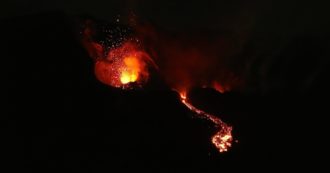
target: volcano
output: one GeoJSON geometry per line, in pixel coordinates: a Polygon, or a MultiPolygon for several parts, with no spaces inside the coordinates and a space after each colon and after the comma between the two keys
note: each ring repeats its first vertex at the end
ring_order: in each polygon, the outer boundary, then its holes
{"type": "MultiPolygon", "coordinates": [[[[305,170],[310,166],[314,170],[321,169],[325,165],[327,128],[325,116],[329,110],[326,100],[330,94],[327,79],[329,72],[329,27],[327,22],[327,12],[312,3],[298,8],[295,4],[274,2],[271,9],[260,11],[247,37],[244,26],[246,18],[233,18],[230,14],[237,14],[235,8],[226,8],[230,3],[221,8],[219,22],[224,30],[206,31],[207,39],[212,41],[204,47],[198,43],[205,43],[204,38],[195,40],[193,37],[198,29],[199,36],[203,34],[202,27],[208,23],[209,18],[202,18],[205,23],[195,22],[199,18],[180,17],[174,22],[164,19],[154,9],[152,19],[158,17],[162,25],[155,24],[157,32],[168,33],[160,37],[161,42],[153,47],[158,47],[163,53],[156,54],[148,50],[149,44],[141,49],[135,40],[127,40],[130,44],[124,49],[118,45],[109,49],[124,52],[114,64],[124,68],[116,68],[115,82],[109,85],[113,78],[95,75],[111,62],[108,49],[102,53],[88,51],[81,42],[76,16],[55,12],[38,12],[1,18],[1,48],[2,66],[1,70],[2,82],[2,112],[1,116],[4,127],[2,139],[4,145],[3,166],[15,171],[41,171],[45,172],[69,170],[75,172],[113,172],[117,170],[168,171],[197,170],[201,172],[235,171],[242,168],[255,170],[267,168],[305,170]],[[164,79],[163,74],[153,76],[158,67],[178,74],[178,64],[171,61],[160,63],[159,59],[169,55],[178,55],[177,49],[180,53],[187,51],[197,62],[205,52],[212,61],[202,64],[198,71],[203,72],[184,73],[164,79]],[[193,106],[220,119],[232,128],[231,134],[233,138],[223,135],[216,139],[231,140],[232,144],[226,152],[219,152],[219,148],[212,143],[212,138],[220,129],[211,121],[201,118],[184,104],[185,99],[193,106]],[[170,30],[176,27],[175,23],[180,23],[187,35],[170,30]],[[191,87],[185,98],[180,87],[186,83],[191,87]],[[191,74],[191,81],[178,81],[187,74],[191,74]],[[148,55],[160,66],[149,65],[148,55]],[[227,57],[220,61],[214,52],[227,57]],[[220,44],[221,48],[208,47],[214,43],[220,44]],[[239,37],[239,43],[227,41],[239,37]],[[191,52],[193,45],[197,45],[196,52],[191,52]],[[219,40],[218,35],[227,37],[219,40]],[[228,79],[236,79],[227,84],[228,79]],[[232,73],[221,73],[228,70],[232,73]],[[195,23],[194,28],[189,21],[195,23]],[[236,32],[227,32],[232,29],[236,32]],[[203,80],[207,76],[211,78],[203,80]]],[[[185,7],[166,15],[189,14],[190,4],[182,3],[185,7]]],[[[207,13],[218,14],[217,10],[203,10],[207,13]]],[[[196,63],[188,63],[185,69],[193,68],[196,63]]],[[[154,43],[155,37],[151,37],[148,43],[154,43]]],[[[97,50],[101,50],[99,45],[93,45],[97,50]]],[[[173,7],[169,5],[160,9],[173,7]]],[[[186,62],[179,59],[175,62],[186,62]]],[[[111,6],[103,6],[108,10],[111,6]]],[[[212,24],[217,21],[213,17],[212,24]]]]}

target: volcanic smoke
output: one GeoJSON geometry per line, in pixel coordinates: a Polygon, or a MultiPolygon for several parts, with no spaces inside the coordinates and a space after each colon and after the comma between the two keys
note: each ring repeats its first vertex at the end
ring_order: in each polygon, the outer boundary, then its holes
{"type": "MultiPolygon", "coordinates": [[[[123,29],[119,29],[116,26],[116,31],[107,32],[106,37],[110,39],[111,46],[102,41],[98,41],[93,38],[97,36],[97,31],[91,21],[87,21],[82,32],[83,36],[82,41],[86,49],[95,62],[95,75],[98,80],[107,85],[118,88],[127,89],[134,87],[141,87],[148,82],[150,71],[150,69],[157,69],[163,76],[164,74],[161,68],[159,69],[154,60],[156,58],[155,51],[149,49],[157,49],[152,46],[150,46],[146,49],[147,44],[143,44],[139,39],[145,40],[146,36],[140,36],[145,32],[139,32],[140,37],[135,37],[129,34],[123,29]],[[123,35],[118,40],[112,39],[115,35],[123,35]],[[150,56],[146,50],[150,50],[155,57],[150,56]]],[[[218,131],[212,136],[211,141],[218,150],[220,152],[226,152],[232,145],[233,138],[232,135],[232,127],[224,122],[216,116],[207,113],[197,108],[190,103],[187,97],[188,90],[191,86],[188,82],[186,86],[172,84],[169,82],[173,89],[179,93],[181,101],[187,108],[196,113],[196,115],[200,118],[206,119],[214,124],[218,131]]],[[[214,81],[211,86],[218,91],[223,92],[227,90],[227,87],[219,84],[218,82],[214,81]]],[[[197,57],[202,55],[197,52],[197,57]]],[[[141,28],[138,28],[137,31],[141,31],[141,28]]],[[[192,58],[196,57],[196,53],[192,57],[192,58]]],[[[111,28],[107,28],[107,30],[111,30],[111,28]]],[[[183,66],[186,64],[180,64],[183,66]]]]}

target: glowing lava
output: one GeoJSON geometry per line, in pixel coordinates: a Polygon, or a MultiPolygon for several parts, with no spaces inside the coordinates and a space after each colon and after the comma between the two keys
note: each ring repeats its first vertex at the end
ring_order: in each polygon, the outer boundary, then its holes
{"type": "Polygon", "coordinates": [[[151,62],[149,55],[139,48],[137,44],[133,42],[127,42],[119,47],[111,49],[105,58],[100,58],[96,60],[95,67],[95,73],[97,78],[103,83],[112,86],[125,88],[127,84],[134,83],[140,85],[144,84],[148,80],[149,76],[148,68],[147,64],[151,62]]]}
{"type": "Polygon", "coordinates": [[[140,64],[137,58],[133,56],[128,57],[124,58],[124,67],[121,71],[120,80],[122,84],[126,84],[128,83],[137,81],[138,77],[139,77],[140,69],[140,64]]]}
{"type": "Polygon", "coordinates": [[[181,100],[182,103],[188,108],[194,112],[202,118],[204,118],[213,122],[218,129],[219,129],[217,133],[212,136],[212,142],[218,150],[219,152],[223,152],[228,151],[228,148],[230,148],[232,144],[233,138],[231,132],[232,134],[232,127],[223,122],[222,120],[215,116],[207,113],[195,107],[187,101],[187,99],[186,92],[180,92],[181,100]]]}

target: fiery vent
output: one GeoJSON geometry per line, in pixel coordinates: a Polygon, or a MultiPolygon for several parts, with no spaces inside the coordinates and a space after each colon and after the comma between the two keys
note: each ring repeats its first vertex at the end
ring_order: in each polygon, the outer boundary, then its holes
{"type": "Polygon", "coordinates": [[[121,83],[123,84],[127,84],[131,82],[136,82],[139,76],[140,70],[140,64],[139,60],[135,57],[133,56],[128,57],[124,58],[124,67],[121,71],[120,78],[121,83]]]}
{"type": "Polygon", "coordinates": [[[143,84],[148,80],[149,76],[147,65],[150,58],[147,53],[139,49],[137,44],[133,42],[129,41],[117,48],[111,49],[105,58],[101,58],[96,60],[95,67],[95,71],[96,77],[103,83],[115,87],[125,87],[131,83],[135,83],[139,85],[143,84]]]}

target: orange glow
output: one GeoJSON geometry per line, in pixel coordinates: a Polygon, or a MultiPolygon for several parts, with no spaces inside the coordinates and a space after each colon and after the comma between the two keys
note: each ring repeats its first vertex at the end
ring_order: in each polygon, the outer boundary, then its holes
{"type": "Polygon", "coordinates": [[[182,101],[185,102],[186,98],[186,92],[180,92],[180,96],[182,101]]]}
{"type": "Polygon", "coordinates": [[[121,83],[123,84],[127,84],[131,82],[136,82],[138,79],[140,71],[140,64],[137,58],[133,56],[129,56],[131,57],[126,57],[124,60],[124,65],[125,65],[121,72],[120,79],[121,83]]]}
{"type": "Polygon", "coordinates": [[[99,81],[106,84],[114,87],[123,88],[127,88],[126,86],[134,82],[140,86],[144,84],[148,80],[149,76],[148,65],[153,63],[151,59],[148,54],[141,49],[136,43],[128,41],[124,43],[119,47],[111,49],[106,57],[97,59],[95,66],[95,74],[99,81]]]}
{"type": "Polygon", "coordinates": [[[232,127],[228,126],[224,126],[226,127],[221,127],[223,128],[212,137],[212,143],[218,148],[219,152],[223,152],[228,151],[228,148],[231,147],[233,139],[231,133],[232,127]]]}
{"type": "Polygon", "coordinates": [[[188,108],[192,111],[194,112],[202,118],[212,121],[219,130],[218,131],[215,135],[213,135],[211,140],[214,145],[218,150],[219,152],[223,152],[228,151],[228,150],[232,145],[233,138],[231,133],[232,131],[232,127],[223,122],[221,119],[213,115],[207,113],[195,107],[187,101],[187,96],[186,92],[180,92],[181,102],[188,108]]]}

